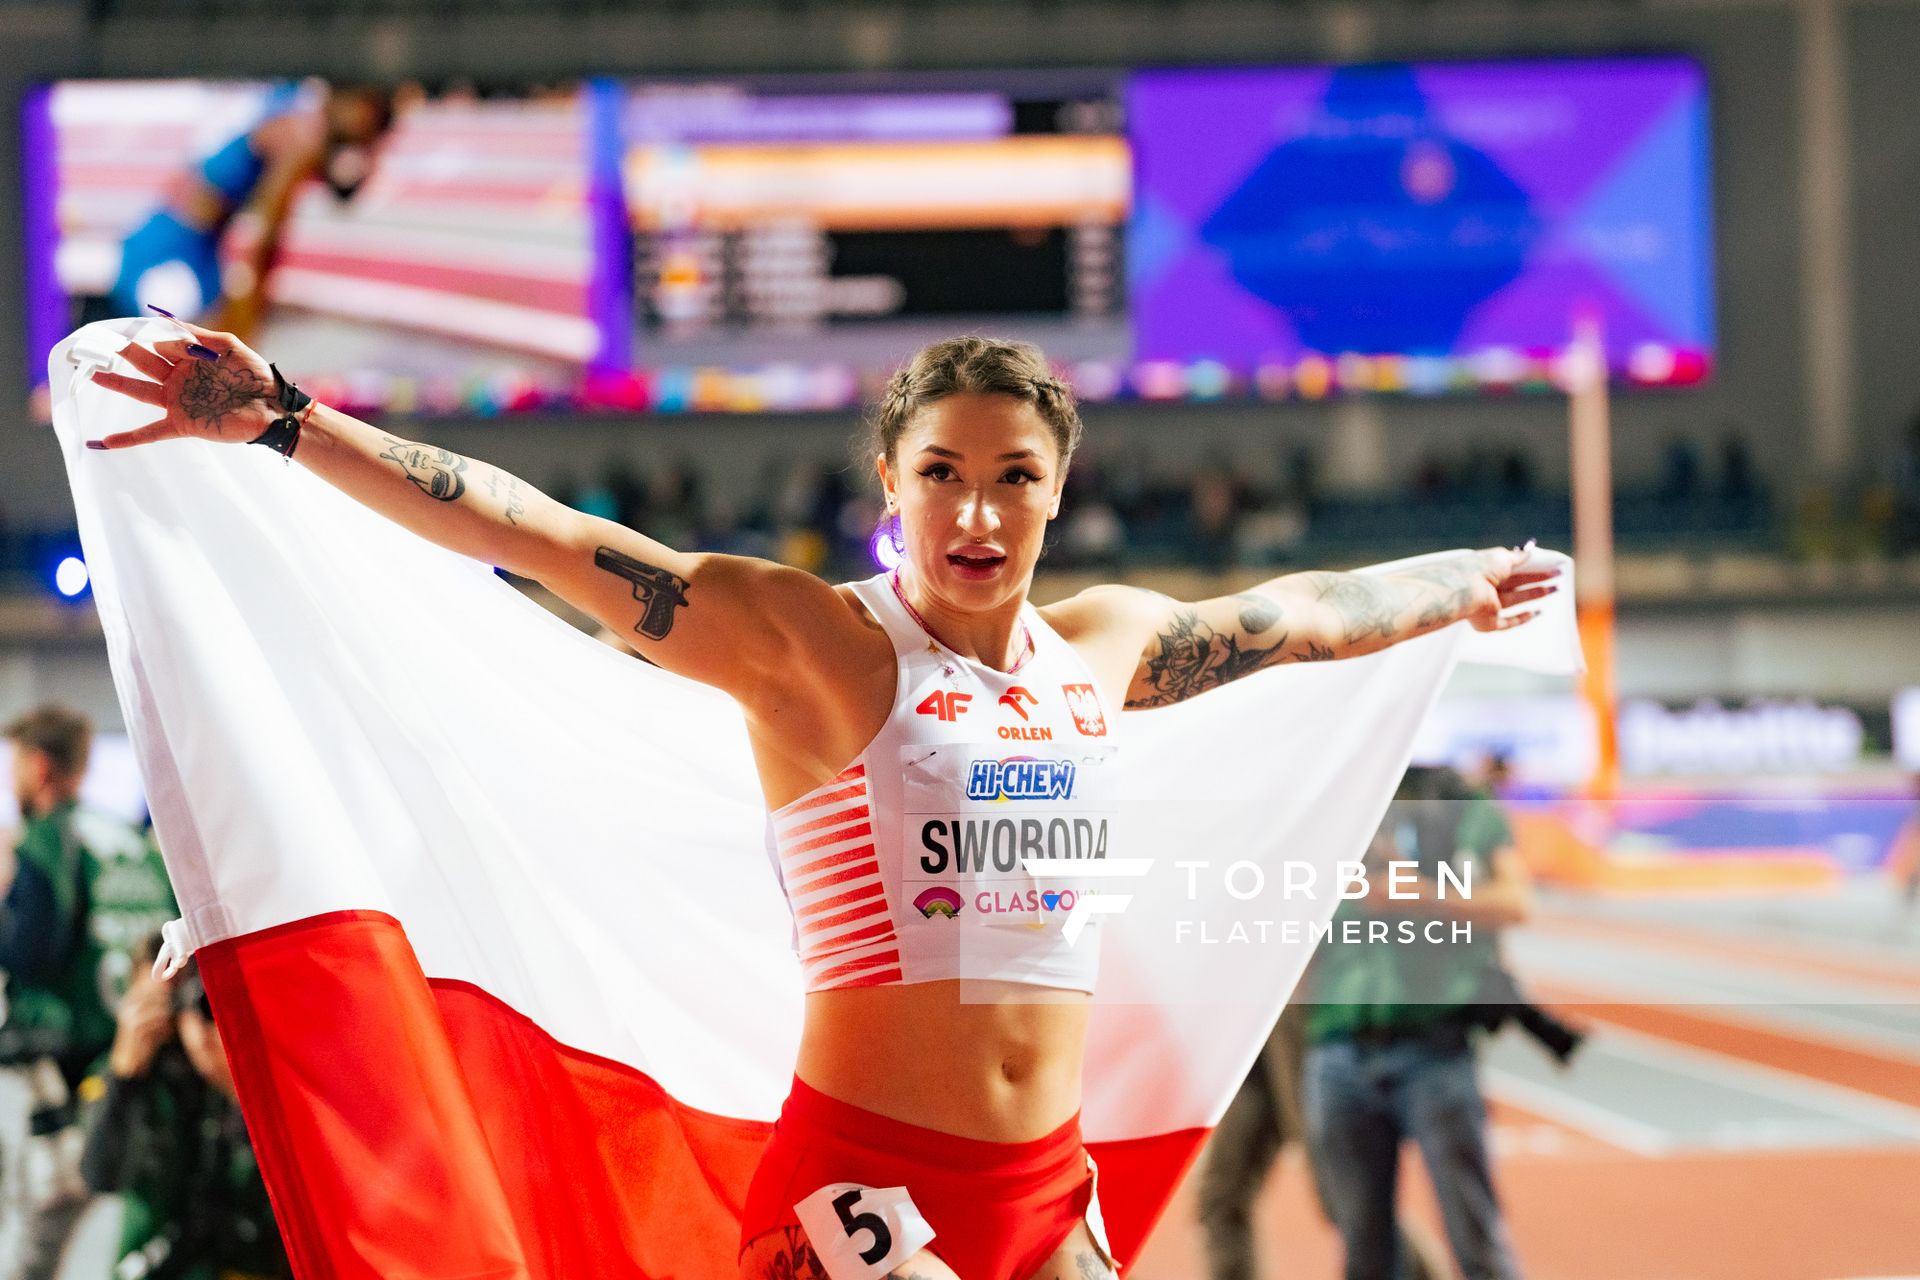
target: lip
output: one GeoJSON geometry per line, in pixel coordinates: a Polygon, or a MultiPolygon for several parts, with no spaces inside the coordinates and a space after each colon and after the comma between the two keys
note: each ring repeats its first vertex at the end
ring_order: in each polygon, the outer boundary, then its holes
{"type": "Polygon", "coordinates": [[[996,548],[974,546],[948,552],[947,561],[950,569],[964,581],[987,581],[996,576],[1006,564],[1006,554],[996,548]]]}

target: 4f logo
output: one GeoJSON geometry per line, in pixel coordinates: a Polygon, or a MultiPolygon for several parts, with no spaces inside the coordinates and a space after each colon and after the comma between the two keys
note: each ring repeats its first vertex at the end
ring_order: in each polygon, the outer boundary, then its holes
{"type": "Polygon", "coordinates": [[[934,691],[916,706],[916,713],[925,716],[933,716],[944,722],[953,722],[965,713],[972,698],[972,694],[950,691],[934,691]]]}
{"type": "Polygon", "coordinates": [[[1022,686],[1013,686],[998,699],[999,704],[1013,710],[1023,722],[1029,718],[1023,703],[1037,706],[1037,698],[1022,686]]]}

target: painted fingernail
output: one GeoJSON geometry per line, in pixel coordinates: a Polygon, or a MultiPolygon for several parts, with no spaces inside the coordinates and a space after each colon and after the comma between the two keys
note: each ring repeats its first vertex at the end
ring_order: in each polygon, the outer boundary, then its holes
{"type": "Polygon", "coordinates": [[[216,361],[220,359],[220,353],[199,343],[189,343],[186,348],[188,354],[202,360],[211,361],[216,361]]]}
{"type": "Polygon", "coordinates": [[[158,314],[171,320],[177,318],[174,314],[156,305],[149,303],[148,308],[158,314]]]}
{"type": "Polygon", "coordinates": [[[86,448],[97,450],[106,450],[108,447],[103,440],[90,440],[85,442],[86,448]]]}

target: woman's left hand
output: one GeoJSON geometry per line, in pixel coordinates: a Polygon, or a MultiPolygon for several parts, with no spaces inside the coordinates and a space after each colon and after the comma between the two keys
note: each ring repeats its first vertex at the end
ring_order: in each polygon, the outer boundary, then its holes
{"type": "Polygon", "coordinates": [[[1476,552],[1478,582],[1474,584],[1470,608],[1464,615],[1476,630],[1488,632],[1506,630],[1523,624],[1540,615],[1539,607],[1511,612],[1517,606],[1542,600],[1560,590],[1561,569],[1557,566],[1545,568],[1522,568],[1532,555],[1532,544],[1519,548],[1492,548],[1476,552]]]}

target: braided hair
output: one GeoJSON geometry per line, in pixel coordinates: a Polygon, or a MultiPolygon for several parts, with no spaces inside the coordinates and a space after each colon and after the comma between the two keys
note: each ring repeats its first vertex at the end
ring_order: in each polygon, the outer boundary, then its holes
{"type": "Polygon", "coordinates": [[[1083,428],[1071,387],[1053,375],[1042,352],[1032,344],[970,335],[946,339],[926,346],[892,375],[872,420],[872,445],[893,464],[899,440],[920,410],[933,402],[961,393],[1007,395],[1033,405],[1052,432],[1064,470],[1078,444],[1083,428]]]}

